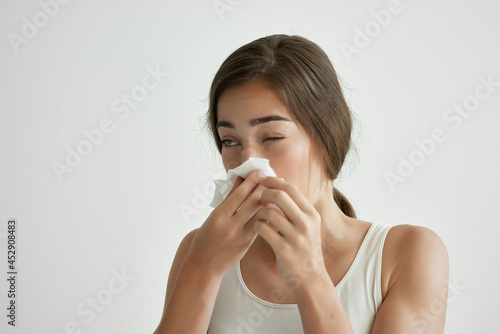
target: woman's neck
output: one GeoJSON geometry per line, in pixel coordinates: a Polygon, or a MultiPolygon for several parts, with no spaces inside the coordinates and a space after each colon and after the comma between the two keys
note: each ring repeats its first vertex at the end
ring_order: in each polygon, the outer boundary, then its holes
{"type": "Polygon", "coordinates": [[[344,245],[350,231],[350,227],[352,226],[353,218],[346,216],[337,205],[332,195],[328,196],[325,196],[323,200],[315,205],[315,207],[321,217],[321,232],[323,255],[337,253],[344,245]]]}

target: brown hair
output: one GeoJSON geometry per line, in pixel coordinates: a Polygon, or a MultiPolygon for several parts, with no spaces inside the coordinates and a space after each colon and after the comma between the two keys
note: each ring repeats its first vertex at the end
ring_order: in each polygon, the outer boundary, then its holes
{"type": "MultiPolygon", "coordinates": [[[[318,146],[328,175],[333,181],[337,178],[351,145],[352,115],[345,99],[335,71],[327,55],[318,45],[303,37],[279,34],[261,38],[242,46],[235,51],[222,63],[213,80],[210,91],[209,109],[207,115],[208,124],[220,153],[222,148],[222,144],[216,129],[218,100],[225,89],[242,85],[252,80],[263,81],[279,94],[295,118],[304,128],[318,146]]],[[[355,212],[349,201],[338,189],[334,188],[333,198],[343,213],[350,217],[356,218],[355,212]]]]}

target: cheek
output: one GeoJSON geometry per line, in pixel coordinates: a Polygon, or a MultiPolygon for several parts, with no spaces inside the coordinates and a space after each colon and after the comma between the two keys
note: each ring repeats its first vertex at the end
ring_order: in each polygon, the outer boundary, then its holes
{"type": "Polygon", "coordinates": [[[309,179],[309,145],[307,141],[303,141],[287,146],[287,148],[277,152],[270,159],[270,163],[278,177],[284,178],[287,182],[291,183],[301,190],[305,194],[307,194],[308,183],[309,179]]]}
{"type": "Polygon", "coordinates": [[[226,172],[230,169],[236,168],[239,165],[238,161],[234,158],[232,154],[230,154],[227,150],[223,150],[221,154],[223,164],[226,171],[226,172]]]}

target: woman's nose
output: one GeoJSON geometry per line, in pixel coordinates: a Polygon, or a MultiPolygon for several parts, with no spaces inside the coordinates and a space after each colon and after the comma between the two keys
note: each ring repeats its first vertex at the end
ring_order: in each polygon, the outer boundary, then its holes
{"type": "Polygon", "coordinates": [[[257,150],[250,148],[243,148],[237,153],[239,154],[233,155],[232,160],[228,160],[227,169],[233,169],[239,166],[249,159],[251,157],[255,157],[257,158],[262,157],[258,154],[257,150]]]}
{"type": "Polygon", "coordinates": [[[252,146],[247,146],[249,147],[244,147],[241,152],[241,158],[240,165],[251,157],[261,158],[260,153],[256,148],[252,146]]]}
{"type": "Polygon", "coordinates": [[[242,144],[239,150],[232,155],[232,159],[228,160],[227,169],[233,169],[241,165],[251,157],[258,158],[268,158],[263,151],[259,149],[258,145],[253,144],[249,145],[242,144]]]}

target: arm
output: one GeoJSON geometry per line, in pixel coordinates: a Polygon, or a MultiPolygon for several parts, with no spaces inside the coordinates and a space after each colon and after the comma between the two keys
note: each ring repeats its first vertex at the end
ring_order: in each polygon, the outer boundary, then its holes
{"type": "Polygon", "coordinates": [[[258,184],[261,174],[254,172],[244,181],[240,180],[236,182],[231,192],[224,202],[214,210],[200,228],[189,233],[181,243],[174,259],[169,277],[163,315],[155,334],[202,334],[207,332],[216,298],[223,275],[232,266],[241,259],[255,239],[256,235],[253,231],[253,224],[248,221],[253,216],[260,206],[260,197],[263,187],[258,184]]]}
{"type": "Polygon", "coordinates": [[[412,334],[422,333],[431,334],[442,334],[444,330],[448,292],[449,270],[449,262],[447,250],[441,239],[432,230],[422,227],[407,225],[400,225],[394,227],[389,231],[384,248],[384,261],[390,262],[390,275],[387,294],[377,315],[372,330],[372,334],[389,334],[393,333],[412,334]]]}
{"type": "Polygon", "coordinates": [[[205,333],[208,327],[213,307],[220,283],[220,278],[200,271],[200,267],[193,261],[187,257],[194,236],[198,229],[196,229],[186,235],[179,247],[173,262],[168,279],[164,310],[162,318],[159,325],[153,334],[182,333],[205,333]],[[189,328],[183,326],[189,323],[189,328]]]}

